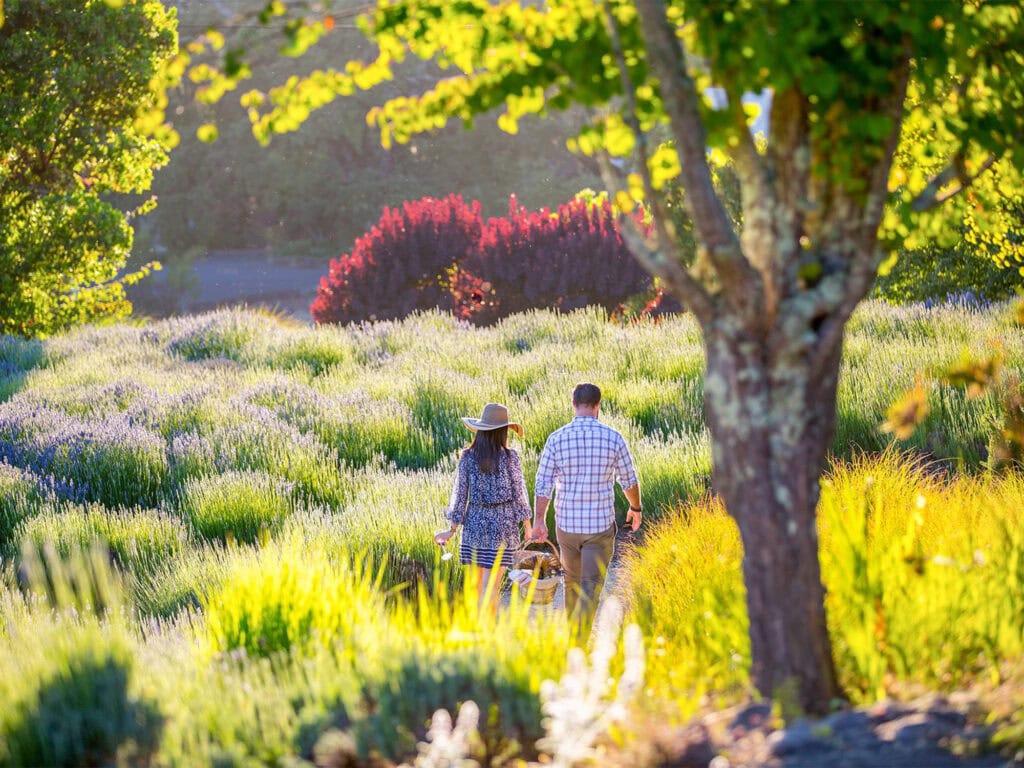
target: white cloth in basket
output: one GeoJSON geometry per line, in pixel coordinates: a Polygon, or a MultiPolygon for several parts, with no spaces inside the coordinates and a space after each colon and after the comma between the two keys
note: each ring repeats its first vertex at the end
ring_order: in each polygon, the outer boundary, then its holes
{"type": "Polygon", "coordinates": [[[508,572],[508,577],[517,584],[521,585],[529,583],[533,575],[532,571],[520,569],[510,569],[508,572]]]}

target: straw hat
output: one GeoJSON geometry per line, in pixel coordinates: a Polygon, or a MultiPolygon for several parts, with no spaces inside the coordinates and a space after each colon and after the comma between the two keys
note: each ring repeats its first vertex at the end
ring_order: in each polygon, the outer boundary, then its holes
{"type": "Polygon", "coordinates": [[[508,410],[505,405],[494,403],[489,403],[484,406],[480,420],[462,416],[463,423],[472,431],[489,431],[507,426],[522,437],[524,432],[520,424],[509,421],[508,410]]]}

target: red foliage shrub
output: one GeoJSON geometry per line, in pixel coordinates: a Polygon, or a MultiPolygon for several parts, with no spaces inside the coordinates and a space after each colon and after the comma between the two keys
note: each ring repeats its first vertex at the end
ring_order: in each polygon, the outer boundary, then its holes
{"type": "Polygon", "coordinates": [[[508,216],[482,223],[479,204],[467,205],[456,194],[440,200],[429,198],[403,204],[402,208],[385,210],[379,223],[356,242],[351,254],[331,261],[329,274],[322,279],[311,312],[315,323],[345,322],[402,317],[417,309],[439,307],[476,324],[488,324],[511,314],[535,308],[552,308],[568,311],[595,304],[613,313],[628,300],[642,293],[652,297],[643,314],[672,311],[677,305],[654,292],[650,276],[635,261],[622,240],[611,204],[572,200],[555,210],[527,211],[511,196],[508,216]]]}
{"type": "Polygon", "coordinates": [[[320,280],[317,297],[309,308],[315,323],[340,323],[401,318],[416,310],[442,306],[450,309],[452,303],[448,276],[455,265],[463,262],[477,249],[481,234],[482,220],[479,203],[465,204],[460,196],[454,194],[442,199],[427,198],[406,202],[399,208],[385,209],[378,223],[355,242],[352,252],[330,262],[328,274],[320,280]]]}
{"type": "Polygon", "coordinates": [[[493,287],[494,296],[490,306],[475,308],[471,314],[476,322],[485,322],[533,308],[552,308],[568,311],[590,305],[599,305],[611,312],[630,297],[649,289],[652,279],[635,261],[621,238],[611,205],[607,202],[592,204],[579,199],[562,204],[555,213],[547,209],[531,212],[521,207],[512,195],[508,217],[489,220],[483,230],[480,248],[466,265],[469,272],[478,275],[493,287]]]}

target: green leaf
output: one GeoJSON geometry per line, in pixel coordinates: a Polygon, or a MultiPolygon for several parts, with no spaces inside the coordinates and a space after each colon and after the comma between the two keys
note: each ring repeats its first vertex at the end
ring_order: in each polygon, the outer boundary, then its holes
{"type": "Polygon", "coordinates": [[[207,123],[198,127],[196,133],[198,139],[205,143],[212,143],[216,141],[219,134],[217,126],[211,123],[207,123]]]}

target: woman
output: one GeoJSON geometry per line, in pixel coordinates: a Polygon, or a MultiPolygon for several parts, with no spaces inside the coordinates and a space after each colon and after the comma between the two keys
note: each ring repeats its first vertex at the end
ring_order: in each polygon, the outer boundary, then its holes
{"type": "Polygon", "coordinates": [[[463,527],[459,553],[461,563],[476,569],[475,575],[482,603],[490,579],[494,579],[492,611],[497,609],[497,587],[506,568],[513,565],[513,552],[525,537],[520,534],[519,523],[529,521],[532,515],[528,500],[524,476],[519,454],[507,446],[508,429],[512,429],[522,438],[523,431],[520,425],[509,420],[505,405],[487,403],[479,420],[463,416],[463,423],[475,433],[473,441],[460,457],[457,473],[446,516],[451,523],[451,529],[435,533],[435,542],[443,547],[459,527],[463,527]]]}

